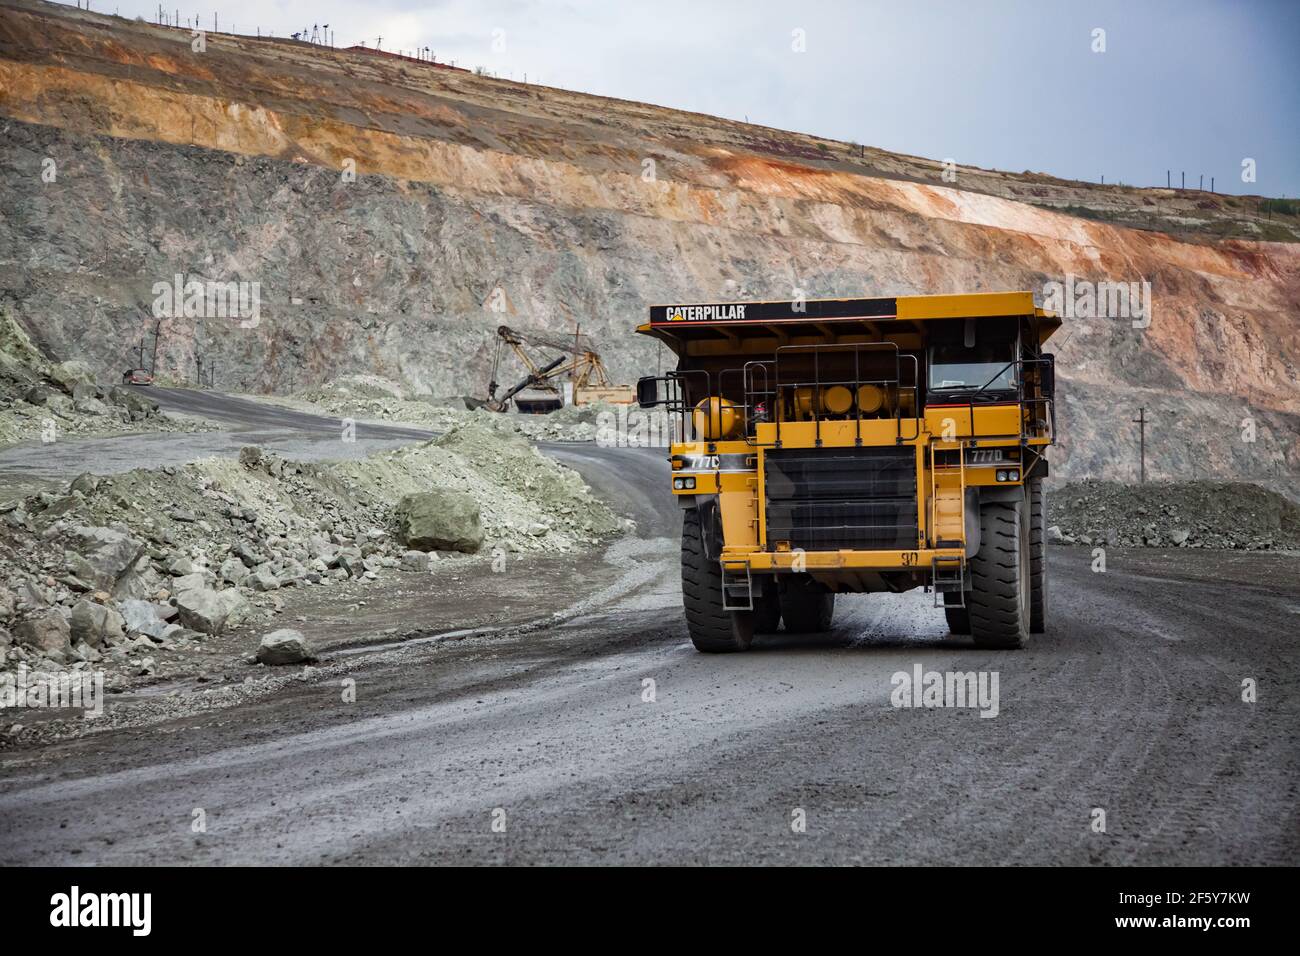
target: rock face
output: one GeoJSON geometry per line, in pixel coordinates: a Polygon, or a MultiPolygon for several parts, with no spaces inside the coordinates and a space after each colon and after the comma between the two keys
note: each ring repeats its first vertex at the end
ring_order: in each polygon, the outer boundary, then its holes
{"type": "Polygon", "coordinates": [[[301,632],[291,629],[280,629],[265,635],[262,639],[256,655],[259,662],[270,665],[281,665],[308,662],[316,659],[312,645],[301,632]]]}
{"type": "Polygon", "coordinates": [[[435,490],[407,495],[399,503],[395,511],[399,540],[410,549],[420,551],[450,550],[472,553],[477,551],[483,542],[483,532],[478,504],[470,495],[448,489],[435,490]]]}
{"type": "MultiPolygon", "coordinates": [[[[631,333],[651,302],[789,298],[794,285],[815,296],[1033,289],[1068,279],[1151,283],[1151,323],[1070,318],[1055,344],[1062,397],[1054,475],[1127,477],[1136,456],[1135,406],[1148,407],[1148,469],[1155,477],[1224,476],[1281,481],[1300,468],[1300,340],[1293,333],[1300,292],[1300,226],[1294,216],[1260,217],[1254,201],[1202,193],[1108,187],[963,167],[951,186],[939,162],[670,110],[383,61],[377,56],[321,49],[308,61],[274,43],[251,44],[211,34],[201,65],[152,27],[76,10],[11,0],[0,33],[0,113],[7,121],[0,168],[8,181],[40,181],[42,159],[56,155],[77,174],[44,188],[37,203],[19,189],[0,192],[0,249],[23,249],[9,290],[16,318],[55,354],[119,375],[123,342],[135,341],[154,301],[152,286],[176,276],[261,283],[258,321],[206,321],[201,346],[225,387],[270,391],[326,382],[351,371],[402,378],[419,394],[482,394],[492,364],[492,330],[502,322],[567,336],[580,322],[618,380],[628,382],[658,365],[657,345],[631,333]],[[211,229],[205,210],[241,209],[240,218],[211,229]],[[90,272],[75,265],[106,248],[115,252],[90,272]],[[355,181],[342,180],[338,169],[362,156],[355,181]],[[1056,210],[1086,209],[1089,219],[1056,210]]],[[[192,318],[164,318],[158,371],[191,374],[199,341],[192,318]]]]}

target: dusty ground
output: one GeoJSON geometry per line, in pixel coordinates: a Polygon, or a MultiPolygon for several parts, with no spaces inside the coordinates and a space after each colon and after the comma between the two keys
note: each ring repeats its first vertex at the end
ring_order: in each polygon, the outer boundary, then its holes
{"type": "Polygon", "coordinates": [[[733,657],[698,656],[685,639],[676,580],[676,513],[663,493],[657,453],[577,446],[558,450],[599,491],[629,503],[648,542],[572,567],[523,565],[498,584],[467,579],[436,593],[412,591],[386,610],[337,608],[321,628],[335,652],[315,670],[243,684],[238,667],[204,687],[174,687],[145,724],[122,723],[47,747],[17,747],[0,759],[0,863],[634,862],[1292,864],[1300,848],[1296,622],[1300,559],[1294,555],[1110,549],[1107,573],[1093,574],[1086,549],[1052,548],[1051,630],[1022,654],[981,651],[950,635],[926,594],[842,598],[833,634],[819,640],[761,637],[753,653],[733,657]],[[891,675],[919,663],[927,670],[997,670],[1001,688],[1000,716],[982,720],[972,711],[892,708],[891,675]],[[560,610],[555,623],[432,639],[441,626],[532,622],[560,610]],[[432,631],[426,640],[382,647],[387,629],[432,631]],[[1093,808],[1107,810],[1107,833],[1090,832],[1093,808]],[[1242,703],[1241,680],[1258,682],[1258,703],[1242,703]],[[806,813],[807,833],[790,830],[794,810],[806,813]],[[205,811],[206,833],[191,830],[196,808],[205,811]],[[342,700],[347,679],[355,681],[355,703],[342,700]],[[655,701],[643,700],[647,680],[654,680],[655,701]]]}

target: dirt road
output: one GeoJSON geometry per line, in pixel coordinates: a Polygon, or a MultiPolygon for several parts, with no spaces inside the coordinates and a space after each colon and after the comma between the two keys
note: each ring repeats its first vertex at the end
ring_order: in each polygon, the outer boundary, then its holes
{"type": "MultiPolygon", "coordinates": [[[[1051,631],[1023,653],[981,651],[945,632],[942,615],[924,594],[842,597],[833,633],[819,640],[766,637],[746,656],[702,656],[691,649],[681,622],[674,543],[677,515],[662,489],[663,463],[655,452],[571,446],[551,449],[639,520],[642,539],[607,555],[594,579],[607,582],[618,562],[632,575],[553,626],[364,651],[351,658],[356,702],[346,702],[341,679],[307,679],[246,705],[6,753],[0,764],[0,863],[258,863],[621,862],[1294,864],[1300,854],[1300,710],[1297,682],[1300,559],[1287,555],[1111,550],[1105,573],[1095,573],[1087,549],[1052,549],[1051,631]],[[892,675],[918,666],[926,670],[998,672],[999,715],[985,720],[973,709],[895,708],[892,675]],[[1242,680],[1257,682],[1258,702],[1242,702],[1242,680]],[[1105,810],[1105,832],[1093,832],[1097,809],[1105,810]]],[[[559,589],[543,575],[529,613],[544,615],[584,588],[559,589]]],[[[493,585],[485,581],[479,602],[490,605],[493,585]]]]}
{"type": "Polygon", "coordinates": [[[164,411],[203,418],[225,426],[221,430],[192,433],[150,433],[90,439],[71,439],[48,444],[36,442],[19,443],[0,450],[0,484],[27,492],[32,483],[47,479],[67,479],[87,471],[101,475],[123,472],[140,467],[178,466],[206,457],[236,458],[242,446],[255,444],[289,459],[301,461],[332,460],[361,457],[376,451],[432,437],[434,432],[380,423],[358,422],[345,442],[343,421],[212,391],[150,387],[139,391],[158,402],[164,411]]]}

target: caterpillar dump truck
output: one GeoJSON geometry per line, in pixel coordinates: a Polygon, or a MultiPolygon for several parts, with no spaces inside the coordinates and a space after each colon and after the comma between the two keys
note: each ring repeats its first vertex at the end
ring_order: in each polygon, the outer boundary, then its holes
{"type": "Polygon", "coordinates": [[[1056,315],[1036,306],[1030,291],[977,294],[651,306],[649,320],[636,330],[661,341],[679,357],[676,371],[638,381],[638,405],[666,407],[672,423],[671,490],[683,509],[681,564],[685,618],[695,648],[708,653],[746,650],[756,632],[815,633],[831,628],[836,593],[928,589],[945,609],[949,629],[987,648],[1021,648],[1046,626],[1047,569],[1044,557],[1044,489],[1055,430],[1054,358],[1042,348],[1061,323],[1056,315]]]}

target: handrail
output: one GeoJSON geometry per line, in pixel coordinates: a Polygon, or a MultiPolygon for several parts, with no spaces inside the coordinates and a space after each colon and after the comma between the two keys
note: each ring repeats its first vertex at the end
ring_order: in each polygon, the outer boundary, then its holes
{"type": "Polygon", "coordinates": [[[1022,441],[1034,436],[1025,434],[1025,406],[1043,404],[1048,416],[1048,439],[1054,442],[1056,432],[1054,399],[1041,394],[1041,383],[1039,387],[1040,393],[1033,397],[1026,397],[1026,379],[1022,367],[1034,365],[1050,366],[1054,368],[1054,357],[1046,358],[1013,359],[1005,364],[989,381],[973,392],[962,392],[960,396],[962,400],[943,404],[964,405],[968,413],[970,435],[975,435],[975,423],[974,418],[975,398],[982,394],[1008,369],[1014,367],[1022,368],[1022,373],[1018,375],[1015,390],[1016,396],[1015,400],[1020,409],[1017,438],[1022,441]]]}
{"type": "MultiPolygon", "coordinates": [[[[783,404],[778,400],[783,389],[795,390],[805,387],[820,388],[836,385],[851,386],[854,390],[854,401],[862,385],[893,386],[898,397],[893,412],[896,425],[896,443],[918,439],[921,426],[914,415],[914,433],[906,438],[902,434],[901,397],[903,392],[911,390],[914,411],[919,410],[919,364],[915,355],[903,355],[897,344],[892,342],[869,342],[782,346],[775,353],[775,387],[779,407],[783,404]],[[861,377],[860,357],[862,350],[892,349],[894,356],[894,377],[865,379],[861,377]],[[850,379],[821,380],[821,353],[850,350],[854,353],[854,377],[850,379]],[[781,361],[783,353],[811,353],[813,358],[813,379],[784,381],[781,375],[781,361]],[[902,381],[902,363],[904,359],[911,360],[913,369],[913,385],[904,385],[902,381]]],[[[823,417],[814,401],[810,408],[815,428],[815,445],[821,445],[821,422],[823,417]]],[[[861,445],[861,414],[856,417],[856,444],[861,445]]],[[[777,419],[777,448],[781,443],[781,426],[785,417],[781,414],[777,419]]]]}

